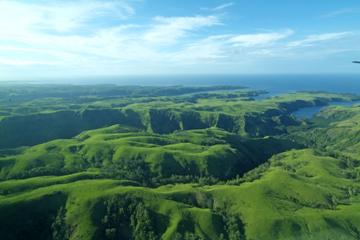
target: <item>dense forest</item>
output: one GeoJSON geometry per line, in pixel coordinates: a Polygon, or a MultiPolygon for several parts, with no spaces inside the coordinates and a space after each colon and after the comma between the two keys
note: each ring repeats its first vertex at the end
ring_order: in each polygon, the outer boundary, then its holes
{"type": "Polygon", "coordinates": [[[360,105],[344,106],[327,106],[334,101],[358,101],[360,96],[320,92],[296,92],[261,98],[265,91],[231,86],[185,87],[180,86],[154,87],[99,85],[94,86],[48,85],[16,85],[2,84],[0,91],[0,237],[5,240],[28,239],[132,239],[136,240],[179,239],[193,240],[202,239],[256,240],[289,239],[360,239],[360,118],[360,105]],[[316,116],[308,119],[297,119],[293,113],[297,110],[313,106],[325,106],[316,116]]]}

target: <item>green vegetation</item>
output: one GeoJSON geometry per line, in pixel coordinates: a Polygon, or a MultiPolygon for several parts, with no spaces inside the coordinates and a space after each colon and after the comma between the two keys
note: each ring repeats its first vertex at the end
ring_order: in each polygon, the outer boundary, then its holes
{"type": "Polygon", "coordinates": [[[360,239],[360,107],[327,107],[311,120],[299,120],[290,115],[293,111],[306,106],[325,105],[333,100],[352,101],[360,98],[352,95],[303,92],[282,95],[261,100],[252,99],[263,92],[231,87],[130,87],[105,86],[5,86],[0,91],[1,120],[0,126],[0,239],[132,239],[136,240],[159,239],[227,239],[231,240],[314,239],[360,239]]]}
{"type": "Polygon", "coordinates": [[[284,140],[271,137],[258,139],[248,139],[216,128],[182,131],[165,135],[153,134],[122,127],[118,125],[85,132],[72,139],[66,140],[56,140],[22,150],[17,155],[10,155],[0,158],[1,169],[0,174],[0,179],[26,178],[45,175],[61,175],[89,170],[99,172],[100,176],[121,179],[129,179],[152,185],[165,180],[176,181],[175,176],[179,176],[177,181],[186,181],[186,177],[194,178],[199,177],[210,177],[218,179],[228,179],[244,173],[263,163],[272,155],[297,146],[297,145],[284,140]],[[261,145],[261,150],[257,147],[261,145]]]}

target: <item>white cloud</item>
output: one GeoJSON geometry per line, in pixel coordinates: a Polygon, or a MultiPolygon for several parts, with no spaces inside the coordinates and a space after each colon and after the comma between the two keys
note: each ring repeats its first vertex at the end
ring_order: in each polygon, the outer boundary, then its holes
{"type": "Polygon", "coordinates": [[[233,6],[236,4],[233,2],[229,2],[224,4],[223,4],[211,9],[211,10],[216,11],[220,11],[233,6]]]}
{"type": "Polygon", "coordinates": [[[226,9],[231,7],[235,5],[235,2],[228,2],[223,4],[222,4],[215,7],[202,7],[201,10],[216,12],[224,11],[226,9]]]}
{"type": "Polygon", "coordinates": [[[27,60],[23,60],[7,58],[0,58],[0,65],[18,66],[23,66],[40,65],[56,65],[60,63],[45,61],[39,61],[27,60]]]}
{"type": "Polygon", "coordinates": [[[310,35],[305,38],[301,40],[290,42],[288,45],[288,47],[304,47],[311,46],[317,43],[322,42],[336,40],[344,38],[352,34],[350,33],[352,32],[339,32],[335,33],[328,33],[322,34],[310,35]]]}
{"type": "Polygon", "coordinates": [[[218,17],[214,16],[197,16],[193,17],[154,17],[154,25],[146,32],[144,36],[144,40],[154,43],[172,43],[176,42],[179,38],[183,37],[188,33],[192,31],[197,30],[204,27],[209,27],[220,24],[218,17]]]}
{"type": "Polygon", "coordinates": [[[111,16],[115,19],[123,19],[128,17],[134,14],[134,11],[129,5],[118,2],[105,2],[97,1],[91,2],[81,2],[80,4],[70,3],[63,5],[59,6],[49,6],[42,9],[44,18],[48,19],[46,22],[44,21],[39,24],[39,28],[43,28],[45,30],[54,30],[60,32],[65,32],[77,29],[85,24],[92,19],[96,18],[99,19],[99,18],[111,16]]]}
{"type": "Polygon", "coordinates": [[[294,30],[288,29],[287,30],[262,33],[258,33],[235,35],[230,34],[226,35],[217,35],[208,37],[191,43],[186,45],[182,48],[172,54],[169,58],[169,62],[176,62],[179,64],[201,64],[206,63],[233,64],[237,63],[262,61],[265,59],[270,59],[274,61],[277,59],[297,59],[306,57],[311,58],[320,58],[326,56],[343,53],[344,51],[349,52],[346,42],[331,42],[331,40],[338,40],[352,34],[347,32],[339,33],[327,33],[309,36],[300,41],[289,41],[295,34],[294,30]],[[329,41],[329,44],[334,44],[326,47],[319,47],[305,51],[294,46],[304,46],[321,42],[323,41],[329,41]]]}
{"type": "MultiPolygon", "coordinates": [[[[0,68],[10,69],[35,69],[39,72],[43,71],[72,72],[116,74],[123,70],[137,73],[144,69],[158,69],[162,70],[171,65],[175,70],[179,66],[207,66],[207,64],[236,64],[264,58],[275,58],[281,56],[289,56],[302,50],[295,47],[308,46],[319,42],[342,39],[351,34],[347,32],[320,34],[308,36],[301,40],[289,42],[290,37],[296,34],[291,29],[254,33],[238,34],[232,31],[226,33],[228,29],[223,24],[220,17],[216,15],[201,15],[170,17],[159,17],[150,18],[149,22],[141,24],[129,24],[128,18],[135,14],[135,10],[125,0],[103,1],[98,0],[84,1],[56,1],[32,3],[21,1],[0,0],[0,68]],[[221,35],[215,35],[219,29],[226,34],[221,35]]],[[[233,3],[229,3],[216,7],[218,11],[230,7],[233,3]]],[[[344,45],[334,48],[334,52],[341,47],[349,47],[344,45]]]]}
{"type": "Polygon", "coordinates": [[[4,0],[0,2],[1,15],[0,13],[0,22],[1,36],[19,36],[30,31],[45,32],[49,31],[58,32],[68,32],[82,27],[88,23],[93,19],[111,18],[107,20],[121,20],[134,14],[134,9],[124,1],[80,1],[76,2],[68,1],[58,2],[60,3],[52,2],[47,4],[41,3],[29,3],[17,1],[4,0]]]}
{"type": "Polygon", "coordinates": [[[198,62],[211,62],[215,61],[219,59],[223,59],[228,58],[227,43],[230,35],[219,35],[215,36],[211,36],[189,44],[180,49],[168,57],[171,62],[176,62],[180,63],[191,64],[198,62]]]}
{"type": "Polygon", "coordinates": [[[279,48],[280,40],[286,39],[295,32],[292,30],[288,29],[283,31],[262,33],[248,34],[234,35],[230,34],[226,35],[219,35],[211,36],[189,44],[175,53],[171,58],[172,61],[191,63],[198,62],[213,62],[218,60],[225,61],[230,61],[244,59],[251,55],[254,56],[273,56],[277,52],[277,48],[279,48]]]}
{"type": "Polygon", "coordinates": [[[0,64],[7,65],[49,65],[48,63],[64,65],[65,64],[77,66],[81,64],[88,63],[95,58],[110,58],[116,56],[111,51],[117,46],[121,45],[126,37],[122,37],[124,31],[135,26],[131,25],[119,25],[120,21],[134,14],[134,9],[124,1],[82,1],[74,2],[70,1],[43,3],[29,3],[18,1],[6,1],[0,1],[0,55],[2,58],[0,64]],[[116,27],[108,26],[101,26],[93,25],[91,21],[102,22],[104,19],[113,21],[116,27]]]}
{"type": "Polygon", "coordinates": [[[342,15],[344,15],[356,13],[360,13],[360,9],[358,8],[344,8],[346,9],[342,9],[331,12],[323,15],[322,17],[325,18],[330,18],[342,15]]]}
{"type": "Polygon", "coordinates": [[[292,30],[288,29],[280,32],[260,33],[252,34],[244,34],[235,36],[229,39],[229,41],[235,45],[235,46],[248,47],[271,44],[277,41],[287,38],[293,34],[295,32],[292,30]]]}

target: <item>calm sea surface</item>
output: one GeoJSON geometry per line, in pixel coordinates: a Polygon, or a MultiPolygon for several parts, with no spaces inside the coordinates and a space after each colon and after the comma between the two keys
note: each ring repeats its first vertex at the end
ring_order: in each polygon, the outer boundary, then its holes
{"type": "Polygon", "coordinates": [[[164,86],[174,85],[193,86],[216,85],[229,85],[250,87],[250,88],[266,90],[272,94],[276,94],[288,92],[303,91],[322,91],[348,93],[355,93],[360,94],[360,75],[342,74],[323,75],[317,74],[319,75],[181,75],[157,76],[153,75],[149,76],[130,76],[108,77],[98,77],[70,79],[64,79],[33,82],[34,83],[61,83],[84,84],[112,84],[123,85],[164,86]]]}
{"type": "Polygon", "coordinates": [[[191,86],[214,85],[230,85],[250,87],[250,88],[267,90],[272,94],[276,94],[288,92],[303,91],[326,91],[331,92],[354,93],[360,94],[360,75],[341,75],[338,74],[334,75],[185,75],[163,76],[132,76],[112,78],[94,79],[87,80],[87,82],[96,83],[109,83],[123,85],[180,85],[191,86]]]}
{"type": "Polygon", "coordinates": [[[352,102],[333,102],[326,106],[320,106],[308,107],[302,108],[292,113],[296,118],[301,119],[308,119],[313,117],[323,109],[328,106],[352,106],[360,104],[360,101],[356,101],[352,102]]]}

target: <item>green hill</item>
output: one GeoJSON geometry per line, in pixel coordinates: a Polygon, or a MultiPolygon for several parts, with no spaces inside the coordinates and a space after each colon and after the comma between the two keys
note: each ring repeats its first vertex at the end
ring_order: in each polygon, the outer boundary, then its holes
{"type": "Polygon", "coordinates": [[[0,90],[0,224],[0,238],[5,240],[32,239],[128,239],[141,240],[156,239],[215,240],[332,239],[360,239],[360,233],[360,136],[360,106],[324,108],[314,119],[298,120],[292,116],[292,112],[306,106],[324,106],[334,100],[350,101],[360,98],[352,95],[305,92],[281,95],[261,100],[252,99],[263,92],[239,88],[232,91],[230,87],[171,87],[57,86],[35,86],[7,87],[0,90]]]}
{"type": "Polygon", "coordinates": [[[349,179],[341,167],[341,161],[330,157],[318,156],[311,150],[285,152],[275,157],[265,166],[248,174],[248,180],[239,185],[219,185],[203,187],[194,185],[168,185],[153,189],[130,186],[125,181],[93,179],[95,175],[70,175],[66,177],[45,177],[22,180],[10,180],[0,184],[0,188],[4,195],[0,198],[1,234],[9,239],[17,239],[16,234],[27,234],[27,236],[44,236],[44,239],[51,238],[49,234],[54,234],[54,223],[63,221],[61,232],[74,239],[90,239],[95,237],[99,239],[115,239],[110,236],[124,236],[129,233],[134,236],[137,223],[130,220],[134,214],[142,214],[136,221],[144,221],[141,225],[143,236],[167,239],[185,239],[186,231],[204,239],[219,239],[221,235],[226,239],[230,239],[232,224],[235,224],[238,234],[249,239],[293,239],[295,235],[300,239],[357,239],[360,216],[357,212],[359,207],[359,183],[349,179]],[[129,208],[140,209],[129,212],[129,208]]]}
{"type": "Polygon", "coordinates": [[[3,179],[22,178],[45,175],[57,175],[85,171],[89,168],[100,172],[104,175],[119,178],[128,178],[140,181],[150,181],[150,178],[169,178],[175,175],[198,177],[212,177],[220,179],[228,179],[240,175],[261,164],[274,154],[292,148],[299,146],[277,138],[249,139],[218,129],[214,128],[176,132],[172,134],[164,135],[153,134],[138,130],[114,125],[115,126],[84,132],[73,139],[65,140],[56,140],[22,150],[17,154],[0,157],[0,177],[3,179]],[[129,171],[134,171],[134,176],[129,175],[129,171]]]}
{"type": "MultiPolygon", "coordinates": [[[[7,111],[0,118],[0,149],[13,148],[23,146],[30,146],[61,138],[72,138],[84,131],[119,124],[159,134],[167,134],[180,130],[204,129],[205,128],[216,127],[230,132],[252,137],[260,137],[287,133],[287,126],[295,126],[299,123],[289,114],[294,110],[307,106],[324,105],[333,100],[353,100],[355,96],[347,95],[320,93],[307,93],[289,94],[258,101],[252,100],[252,96],[258,93],[248,90],[239,90],[230,92],[219,91],[197,94],[187,94],[178,96],[158,97],[134,97],[130,92],[128,96],[106,98],[101,95],[96,95],[89,99],[89,95],[78,96],[74,99],[62,98],[43,98],[12,104],[2,104],[7,111]]],[[[74,96],[78,92],[74,90],[74,96]]],[[[201,88],[197,91],[205,90],[201,88]]]]}

